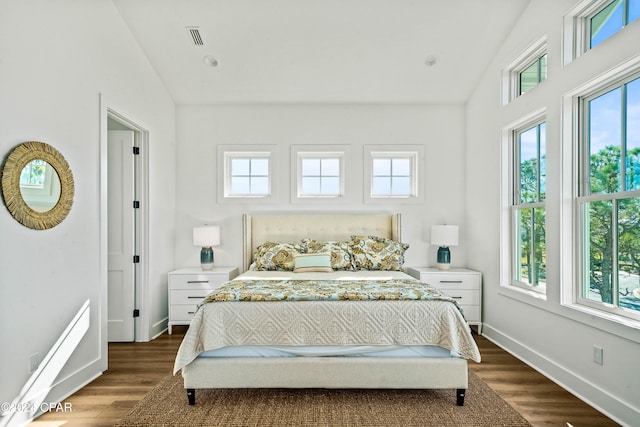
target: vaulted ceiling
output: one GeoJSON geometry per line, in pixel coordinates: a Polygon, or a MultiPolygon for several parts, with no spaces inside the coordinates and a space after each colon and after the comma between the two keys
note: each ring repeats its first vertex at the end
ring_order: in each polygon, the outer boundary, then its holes
{"type": "Polygon", "coordinates": [[[116,7],[177,104],[260,103],[463,103],[468,99],[476,83],[530,0],[114,0],[116,7]],[[194,42],[200,36],[201,44],[194,42]]]}

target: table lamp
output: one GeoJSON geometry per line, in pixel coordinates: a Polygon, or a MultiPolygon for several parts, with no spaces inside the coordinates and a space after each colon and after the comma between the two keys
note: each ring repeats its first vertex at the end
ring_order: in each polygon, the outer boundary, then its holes
{"type": "Polygon", "coordinates": [[[449,270],[450,266],[451,258],[449,247],[458,245],[458,226],[454,225],[435,225],[431,227],[431,244],[434,245],[439,246],[437,254],[437,260],[436,267],[440,270],[449,270]]]}
{"type": "Polygon", "coordinates": [[[193,244],[196,246],[201,246],[202,248],[200,255],[201,266],[202,270],[211,270],[213,267],[214,259],[214,255],[212,247],[220,244],[220,226],[204,226],[196,227],[193,228],[193,244]]]}

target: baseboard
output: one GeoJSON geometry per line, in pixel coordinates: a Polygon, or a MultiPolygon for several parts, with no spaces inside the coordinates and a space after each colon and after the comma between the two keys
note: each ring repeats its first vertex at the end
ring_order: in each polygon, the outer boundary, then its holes
{"type": "Polygon", "coordinates": [[[150,336],[151,336],[151,340],[153,340],[157,338],[161,335],[168,330],[168,316],[160,321],[152,325],[150,336]]]}
{"type": "MultiPolygon", "coordinates": [[[[45,408],[50,405],[52,409],[56,407],[54,404],[63,403],[65,399],[71,396],[103,374],[101,367],[103,363],[101,359],[98,359],[60,381],[54,384],[48,394],[42,407],[45,408]]],[[[35,413],[34,419],[45,413],[42,410],[35,413]]],[[[63,404],[63,409],[80,410],[77,408],[66,408],[63,404]]]]}
{"type": "Polygon", "coordinates": [[[541,355],[533,349],[525,345],[516,339],[505,334],[485,322],[483,326],[483,336],[509,353],[545,376],[588,404],[623,426],[633,426],[640,417],[640,412],[615,396],[600,390],[587,379],[571,371],[571,369],[557,364],[541,355]]]}

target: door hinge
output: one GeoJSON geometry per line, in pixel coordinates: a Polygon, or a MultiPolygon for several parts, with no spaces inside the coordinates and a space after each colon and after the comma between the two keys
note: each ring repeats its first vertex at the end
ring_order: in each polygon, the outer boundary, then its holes
{"type": "Polygon", "coordinates": [[[139,317],[140,315],[140,310],[138,309],[134,309],[133,311],[133,315],[134,319],[135,317],[139,317]]]}
{"type": "Polygon", "coordinates": [[[135,155],[139,155],[140,153],[140,148],[135,146],[133,148],[133,154],[135,155]]]}
{"type": "Polygon", "coordinates": [[[133,258],[133,263],[138,263],[140,262],[140,258],[139,255],[134,255],[133,258]]]}
{"type": "Polygon", "coordinates": [[[133,208],[136,209],[140,208],[140,202],[138,201],[133,201],[133,208]]]}

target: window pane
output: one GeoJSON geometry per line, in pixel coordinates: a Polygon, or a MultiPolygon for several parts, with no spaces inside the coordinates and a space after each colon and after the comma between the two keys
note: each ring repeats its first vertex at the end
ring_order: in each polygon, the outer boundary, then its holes
{"type": "Polygon", "coordinates": [[[321,190],[323,195],[340,195],[340,182],[339,177],[322,177],[321,180],[321,190]]]}
{"type": "Polygon", "coordinates": [[[626,23],[630,23],[634,21],[639,18],[640,18],[640,0],[629,0],[628,4],[628,22],[626,23]]]}
{"type": "Polygon", "coordinates": [[[640,222],[640,198],[621,199],[618,204],[618,272],[619,306],[625,308],[640,311],[640,227],[637,226],[640,222]]]}
{"type": "Polygon", "coordinates": [[[391,177],[372,177],[372,188],[371,192],[373,196],[390,195],[391,187],[391,177]]]}
{"type": "Polygon", "coordinates": [[[250,159],[236,158],[231,160],[231,176],[248,176],[250,173],[250,159]]]}
{"type": "Polygon", "coordinates": [[[251,160],[251,176],[269,176],[269,159],[263,158],[255,158],[251,160]]]}
{"type": "Polygon", "coordinates": [[[394,176],[410,176],[411,172],[410,159],[402,158],[397,159],[392,159],[392,172],[394,176]]]}
{"type": "Polygon", "coordinates": [[[546,122],[539,125],[539,142],[540,140],[539,153],[540,158],[539,161],[539,171],[540,175],[539,179],[540,181],[540,199],[541,201],[546,199],[546,122]]]}
{"type": "Polygon", "coordinates": [[[391,176],[391,159],[373,159],[372,165],[373,167],[373,176],[391,176]]]}
{"type": "Polygon", "coordinates": [[[536,61],[520,73],[520,93],[521,95],[525,93],[538,84],[540,80],[539,71],[539,60],[536,61]]]}
{"type": "Polygon", "coordinates": [[[514,274],[514,280],[518,282],[528,284],[534,286],[544,286],[546,283],[546,248],[545,225],[545,212],[543,208],[524,208],[515,211],[516,235],[516,250],[514,274]]]}
{"type": "Polygon", "coordinates": [[[391,194],[399,196],[407,196],[411,195],[410,181],[410,177],[393,177],[392,179],[391,194]]]}
{"type": "Polygon", "coordinates": [[[269,181],[268,177],[251,177],[251,195],[269,195],[269,181]]]}
{"type": "Polygon", "coordinates": [[[322,176],[332,176],[336,177],[340,175],[340,160],[336,158],[329,158],[325,159],[322,159],[322,176]]]}
{"type": "Polygon", "coordinates": [[[246,195],[250,194],[250,183],[248,177],[231,177],[231,194],[236,195],[246,195]]]}
{"type": "Polygon", "coordinates": [[[630,82],[627,86],[627,95],[626,99],[627,103],[626,140],[626,190],[640,189],[640,78],[630,82]]]}
{"type": "Polygon", "coordinates": [[[515,280],[522,283],[531,284],[531,279],[533,275],[533,265],[534,265],[532,253],[532,233],[533,229],[532,218],[532,209],[520,209],[516,211],[515,221],[516,225],[516,268],[514,268],[515,280]]]}
{"type": "Polygon", "coordinates": [[[585,286],[583,290],[583,297],[592,300],[607,303],[613,303],[613,274],[614,246],[612,223],[613,204],[610,200],[589,202],[585,204],[585,223],[583,240],[587,247],[585,248],[584,279],[585,286]]]}
{"type": "Polygon", "coordinates": [[[302,195],[316,195],[320,194],[320,177],[302,177],[302,195]]]}
{"type": "Polygon", "coordinates": [[[302,159],[301,168],[302,166],[302,176],[320,176],[320,159],[302,159]]]}
{"type": "Polygon", "coordinates": [[[622,123],[621,110],[621,88],[617,88],[589,102],[589,142],[590,164],[590,193],[612,193],[621,190],[620,173],[620,152],[622,123]]]}
{"type": "Polygon", "coordinates": [[[620,30],[623,26],[623,0],[615,0],[592,18],[590,22],[591,47],[593,48],[620,30]]]}
{"type": "Polygon", "coordinates": [[[532,283],[537,286],[546,284],[546,247],[545,212],[544,208],[535,208],[533,211],[534,218],[533,243],[534,247],[533,251],[535,264],[534,265],[534,273],[532,283]]]}
{"type": "Polygon", "coordinates": [[[538,158],[537,126],[519,134],[520,168],[519,184],[520,186],[520,203],[533,203],[538,201],[537,193],[538,191],[538,167],[537,156],[538,158]]]}

